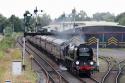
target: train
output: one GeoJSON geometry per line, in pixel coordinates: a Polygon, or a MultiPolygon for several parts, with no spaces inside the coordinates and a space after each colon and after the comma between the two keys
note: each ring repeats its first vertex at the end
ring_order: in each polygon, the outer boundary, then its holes
{"type": "Polygon", "coordinates": [[[57,61],[57,62],[62,64],[72,73],[76,75],[88,74],[86,75],[91,76],[91,73],[97,69],[97,65],[95,60],[94,62],[93,56],[94,56],[93,50],[92,48],[88,46],[84,43],[77,45],[70,42],[64,39],[61,39],[50,36],[44,36],[36,35],[38,36],[30,37],[31,36],[27,37],[26,36],[27,42],[28,40],[31,44],[32,43],[37,46],[40,47],[48,53],[49,53],[50,56],[54,57],[55,61],[57,61]]]}

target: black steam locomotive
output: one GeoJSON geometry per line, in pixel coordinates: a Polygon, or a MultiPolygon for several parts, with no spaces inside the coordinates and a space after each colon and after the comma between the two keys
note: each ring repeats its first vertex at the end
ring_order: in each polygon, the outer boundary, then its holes
{"type": "Polygon", "coordinates": [[[96,69],[96,63],[93,59],[93,52],[92,48],[91,48],[88,46],[84,44],[76,45],[70,44],[72,43],[67,42],[67,40],[59,39],[54,37],[46,36],[36,36],[32,37],[27,37],[28,41],[29,41],[40,47],[48,52],[52,56],[57,60],[55,61],[59,61],[61,63],[71,72],[78,75],[84,73],[89,74],[87,75],[91,75],[91,72],[96,69]]]}

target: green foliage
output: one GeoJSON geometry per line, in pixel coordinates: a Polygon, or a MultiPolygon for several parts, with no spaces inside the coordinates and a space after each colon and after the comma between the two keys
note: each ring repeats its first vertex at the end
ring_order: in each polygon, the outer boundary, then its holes
{"type": "Polygon", "coordinates": [[[5,69],[4,67],[0,67],[0,78],[1,80],[3,73],[4,75],[5,69]]]}
{"type": "Polygon", "coordinates": [[[8,19],[0,14],[0,32],[2,32],[4,28],[5,30],[7,28],[8,30],[8,26],[10,30],[11,28],[11,32],[12,31],[15,32],[13,31],[18,32],[23,31],[23,23],[22,19],[20,19],[14,15],[11,15],[10,19],[9,17],[8,19]]]}
{"type": "Polygon", "coordinates": [[[125,12],[120,14],[116,17],[115,21],[118,22],[119,22],[120,25],[125,25],[125,12]]]}
{"type": "Polygon", "coordinates": [[[86,12],[82,10],[79,11],[81,12],[77,12],[76,9],[72,9],[72,12],[71,13],[67,15],[64,13],[59,16],[56,20],[57,21],[90,21],[91,19],[92,18],[88,17],[86,12]]]}
{"type": "Polygon", "coordinates": [[[4,30],[4,35],[7,36],[11,36],[13,32],[11,27],[5,27],[4,30]]]}
{"type": "Polygon", "coordinates": [[[11,37],[4,37],[0,42],[0,60],[4,55],[4,53],[6,49],[13,47],[15,43],[15,39],[11,37]]]}
{"type": "Polygon", "coordinates": [[[7,20],[5,16],[4,18],[4,16],[0,14],[0,32],[2,32],[2,31],[5,27],[7,25],[6,22],[7,20]]]}
{"type": "Polygon", "coordinates": [[[20,49],[14,49],[14,50],[11,54],[12,59],[19,60],[21,59],[21,54],[22,56],[21,52],[22,53],[20,49]]]}
{"type": "Polygon", "coordinates": [[[73,20],[78,21],[89,21],[93,20],[98,21],[114,21],[115,17],[114,15],[108,12],[98,13],[93,14],[93,18],[89,17],[85,11],[81,10],[79,11],[81,12],[77,12],[76,9],[73,9],[71,13],[67,15],[64,13],[57,18],[56,21],[75,21],[73,20]]]}
{"type": "Polygon", "coordinates": [[[2,59],[4,54],[4,53],[1,49],[0,51],[0,59],[2,59]]]}
{"type": "Polygon", "coordinates": [[[66,19],[66,14],[64,13],[60,15],[57,20],[60,21],[65,21],[66,19]]]}
{"type": "MultiPolygon", "coordinates": [[[[40,24],[41,27],[45,26],[50,24],[51,20],[50,16],[46,14],[43,14],[42,17],[38,16],[37,20],[38,18],[38,24],[40,24]]],[[[38,25],[38,26],[39,26],[40,25],[38,25]]]]}
{"type": "Polygon", "coordinates": [[[4,50],[5,49],[12,47],[13,47],[15,39],[11,37],[4,37],[2,41],[0,43],[1,48],[0,49],[4,50]]]}
{"type": "Polygon", "coordinates": [[[22,33],[14,33],[8,36],[4,36],[4,37],[0,42],[0,51],[2,50],[6,50],[5,49],[13,47],[15,45],[16,41],[15,41],[18,36],[22,35],[22,33]],[[13,36],[12,37],[12,35],[13,35],[13,36]]]}
{"type": "Polygon", "coordinates": [[[125,25],[125,17],[122,18],[118,21],[120,25],[125,25]]]}
{"type": "Polygon", "coordinates": [[[97,13],[93,14],[93,20],[100,21],[114,21],[115,17],[114,15],[108,12],[104,13],[106,12],[102,13],[97,13]]]}
{"type": "Polygon", "coordinates": [[[16,15],[10,15],[12,16],[8,19],[11,24],[11,28],[13,32],[18,32],[23,31],[23,24],[22,20],[15,16],[16,15]]]}
{"type": "Polygon", "coordinates": [[[76,16],[76,21],[88,21],[92,19],[86,15],[88,14],[85,12],[85,11],[81,10],[76,16]]]}

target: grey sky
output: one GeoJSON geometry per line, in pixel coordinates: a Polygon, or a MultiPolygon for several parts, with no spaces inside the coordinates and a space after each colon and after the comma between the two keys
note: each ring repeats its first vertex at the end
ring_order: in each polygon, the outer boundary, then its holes
{"type": "Polygon", "coordinates": [[[67,13],[71,13],[71,11],[74,7],[79,12],[80,10],[84,10],[90,17],[93,13],[100,12],[110,12],[115,14],[116,15],[122,12],[125,12],[125,0],[0,0],[0,13],[7,17],[9,17],[11,14],[15,14],[16,16],[23,17],[23,12],[24,14],[25,10],[30,10],[28,11],[33,12],[33,10],[36,6],[37,5],[39,9],[42,9],[53,18],[57,17],[64,12],[67,13]]]}

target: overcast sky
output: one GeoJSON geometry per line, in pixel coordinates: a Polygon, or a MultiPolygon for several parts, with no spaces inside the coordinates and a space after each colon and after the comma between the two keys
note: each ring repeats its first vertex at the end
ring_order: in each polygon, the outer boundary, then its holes
{"type": "Polygon", "coordinates": [[[37,4],[39,10],[40,9],[44,10],[44,12],[45,12],[51,16],[51,18],[55,18],[57,17],[64,12],[68,14],[72,12],[71,11],[74,7],[79,12],[80,10],[84,10],[90,17],[93,13],[100,12],[110,12],[115,14],[116,15],[122,12],[125,12],[125,0],[0,0],[0,13],[7,17],[10,17],[10,15],[15,14],[16,16],[23,17],[24,12],[27,10],[30,10],[28,11],[33,12],[33,10],[36,6],[37,4]]]}

